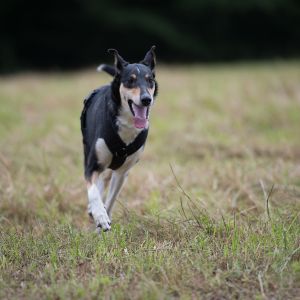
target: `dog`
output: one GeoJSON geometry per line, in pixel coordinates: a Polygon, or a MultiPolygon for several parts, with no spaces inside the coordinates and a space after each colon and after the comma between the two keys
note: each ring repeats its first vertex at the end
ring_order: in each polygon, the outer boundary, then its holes
{"type": "Polygon", "coordinates": [[[111,216],[114,203],[128,175],[129,171],[138,161],[144,149],[149,129],[149,118],[151,109],[157,95],[158,86],[155,77],[155,67],[156,63],[155,46],[152,46],[145,56],[143,60],[138,63],[130,63],[124,60],[115,49],[108,49],[109,53],[114,55],[114,66],[104,65],[99,66],[97,70],[104,71],[113,76],[113,81],[109,84],[94,90],[84,101],[84,106],[81,115],[81,128],[83,140],[84,160],[84,174],[86,182],[88,199],[88,213],[93,219],[97,228],[106,232],[111,229],[111,216]],[[106,187],[108,187],[105,198],[106,187]]]}

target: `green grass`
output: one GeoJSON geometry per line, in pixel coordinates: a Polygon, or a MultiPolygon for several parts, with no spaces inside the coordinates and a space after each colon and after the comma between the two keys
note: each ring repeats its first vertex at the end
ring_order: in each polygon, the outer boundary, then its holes
{"type": "Polygon", "coordinates": [[[161,67],[157,72],[160,88],[159,95],[152,113],[150,136],[141,162],[133,169],[115,207],[112,231],[97,235],[86,211],[87,203],[82,164],[82,150],[79,120],[83,98],[94,88],[109,81],[109,76],[92,71],[58,74],[25,74],[0,78],[0,299],[185,299],[296,299],[300,294],[300,147],[299,131],[300,117],[300,63],[296,61],[285,62],[185,67],[161,67]]]}

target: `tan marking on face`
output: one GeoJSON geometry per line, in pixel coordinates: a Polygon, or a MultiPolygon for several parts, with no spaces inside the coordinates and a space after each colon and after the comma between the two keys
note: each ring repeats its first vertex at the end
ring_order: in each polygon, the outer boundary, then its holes
{"type": "Polygon", "coordinates": [[[150,78],[150,76],[151,75],[147,74],[145,76],[146,79],[150,78]]]}
{"type": "Polygon", "coordinates": [[[127,89],[129,90],[129,94],[130,93],[135,97],[139,97],[140,95],[140,89],[138,86],[137,88],[127,89]]]}
{"type": "Polygon", "coordinates": [[[140,94],[141,92],[139,87],[133,88],[126,88],[122,83],[120,86],[120,93],[122,100],[127,101],[130,99],[134,101],[137,104],[139,104],[140,98],[140,94]]]}
{"type": "Polygon", "coordinates": [[[136,79],[138,77],[134,74],[132,74],[129,76],[133,79],[136,79]]]}

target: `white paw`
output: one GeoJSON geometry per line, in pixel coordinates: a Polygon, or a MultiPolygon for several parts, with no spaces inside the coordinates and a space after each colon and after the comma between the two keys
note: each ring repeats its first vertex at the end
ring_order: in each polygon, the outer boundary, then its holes
{"type": "Polygon", "coordinates": [[[104,206],[98,190],[95,184],[94,184],[89,188],[88,193],[88,197],[89,201],[88,206],[88,211],[89,215],[93,217],[94,220],[97,227],[98,228],[104,231],[110,230],[111,228],[111,222],[106,210],[104,206]]]}
{"type": "Polygon", "coordinates": [[[102,231],[107,231],[111,229],[111,222],[109,217],[105,209],[104,209],[94,214],[93,213],[93,218],[95,222],[97,228],[104,230],[102,231]]]}

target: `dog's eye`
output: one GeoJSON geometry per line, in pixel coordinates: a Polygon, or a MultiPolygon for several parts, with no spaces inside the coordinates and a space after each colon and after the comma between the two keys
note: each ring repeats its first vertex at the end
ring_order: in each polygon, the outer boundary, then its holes
{"type": "Polygon", "coordinates": [[[148,83],[152,86],[154,85],[154,79],[150,77],[148,78],[147,79],[148,83]]]}
{"type": "Polygon", "coordinates": [[[132,85],[136,82],[136,78],[131,77],[128,81],[128,85],[132,85]]]}

